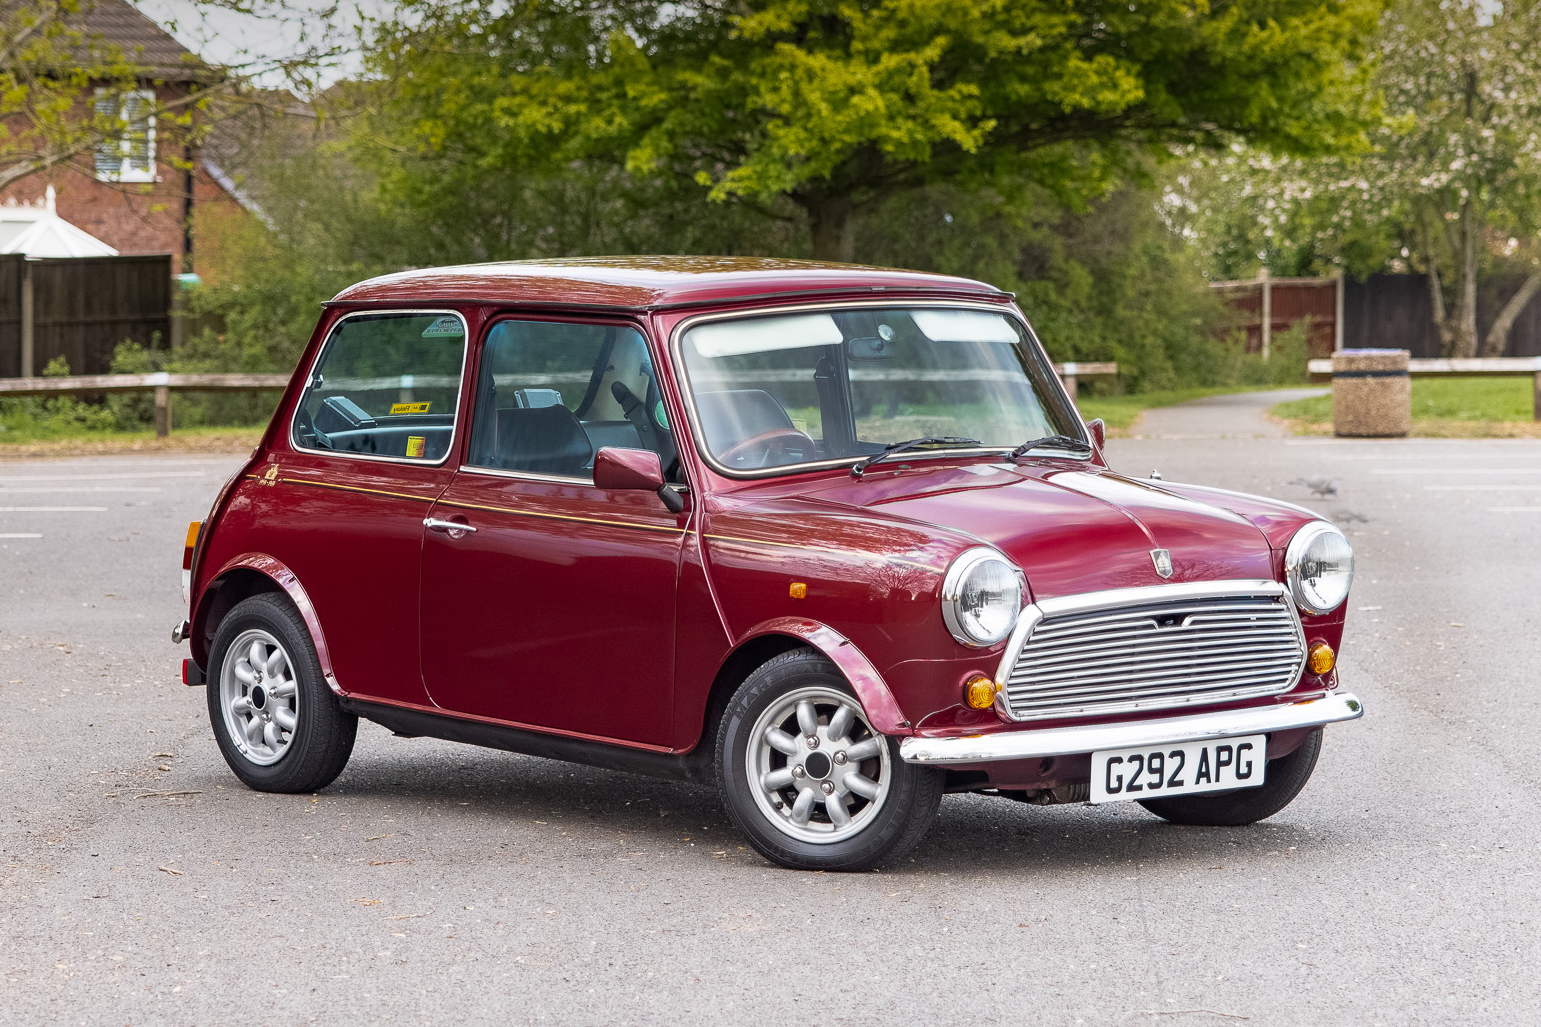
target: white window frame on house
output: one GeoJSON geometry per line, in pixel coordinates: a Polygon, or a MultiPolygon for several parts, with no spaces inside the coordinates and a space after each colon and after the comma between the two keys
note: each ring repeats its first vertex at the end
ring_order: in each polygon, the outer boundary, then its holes
{"type": "Polygon", "coordinates": [[[146,183],[156,181],[155,92],[149,89],[138,89],[122,91],[98,88],[95,94],[95,110],[100,115],[111,117],[114,113],[123,126],[122,133],[105,137],[94,149],[95,176],[99,181],[123,183],[146,183]],[[129,106],[136,102],[142,104],[146,113],[142,119],[131,119],[129,106]],[[133,129],[136,123],[144,124],[143,136],[133,129]],[[141,137],[144,141],[142,148],[134,146],[141,137]]]}

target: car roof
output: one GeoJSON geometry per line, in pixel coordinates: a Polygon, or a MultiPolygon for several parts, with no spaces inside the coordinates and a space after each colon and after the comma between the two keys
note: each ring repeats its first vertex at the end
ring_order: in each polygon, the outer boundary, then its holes
{"type": "Polygon", "coordinates": [[[759,299],[882,292],[934,294],[1005,302],[1012,295],[985,283],[964,278],[918,272],[809,261],[750,257],[630,256],[503,262],[411,270],[380,276],[346,288],[330,302],[334,304],[434,303],[467,302],[635,310],[685,307],[759,299]]]}

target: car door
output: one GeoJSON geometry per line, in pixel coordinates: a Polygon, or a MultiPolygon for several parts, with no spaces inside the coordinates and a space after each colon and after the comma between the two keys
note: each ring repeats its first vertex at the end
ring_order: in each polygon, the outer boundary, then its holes
{"type": "Polygon", "coordinates": [[[541,729],[663,746],[670,740],[675,594],[681,547],[689,512],[670,513],[652,492],[598,490],[591,481],[594,453],[604,446],[655,449],[671,463],[672,444],[661,408],[650,402],[652,367],[644,337],[634,325],[505,319],[490,326],[479,360],[467,458],[432,509],[424,532],[420,621],[424,681],[435,703],[449,711],[541,729]]]}
{"type": "Polygon", "coordinates": [[[455,471],[448,458],[454,450],[467,338],[467,322],[455,311],[403,311],[352,313],[335,322],[312,366],[289,425],[289,452],[275,448],[271,463],[255,471],[257,484],[227,516],[246,518],[248,546],[281,561],[294,574],[310,599],[327,642],[338,684],[351,694],[427,706],[428,700],[420,675],[416,628],[422,520],[455,471]]]}

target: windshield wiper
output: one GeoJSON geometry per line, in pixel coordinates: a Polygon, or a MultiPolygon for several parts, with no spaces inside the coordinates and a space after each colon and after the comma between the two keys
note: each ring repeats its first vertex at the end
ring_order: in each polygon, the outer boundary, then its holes
{"type": "Polygon", "coordinates": [[[939,436],[927,436],[889,444],[880,452],[867,457],[851,467],[852,478],[860,478],[868,467],[894,454],[928,445],[943,445],[947,446],[970,445],[977,446],[982,444],[979,440],[967,438],[939,436]]]}
{"type": "Polygon", "coordinates": [[[1088,443],[1062,434],[1056,434],[1026,442],[1015,448],[1010,454],[1010,458],[1015,461],[1034,449],[1043,448],[1050,448],[1090,452],[1091,448],[1088,443]]]}

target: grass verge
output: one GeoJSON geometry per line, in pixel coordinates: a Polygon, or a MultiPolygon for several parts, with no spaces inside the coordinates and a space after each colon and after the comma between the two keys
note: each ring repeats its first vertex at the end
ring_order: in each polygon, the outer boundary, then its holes
{"type": "Polygon", "coordinates": [[[8,433],[0,434],[0,460],[136,453],[169,452],[223,454],[235,454],[249,452],[259,441],[265,426],[244,427],[191,428],[173,432],[167,437],[157,437],[153,431],[83,431],[63,437],[6,439],[8,433]]]}
{"type": "MultiPolygon", "coordinates": [[[[1414,378],[1411,384],[1412,436],[1450,438],[1541,438],[1541,424],[1532,420],[1533,386],[1529,377],[1497,378],[1414,378]]],[[[1295,434],[1332,435],[1332,396],[1328,395],[1277,404],[1269,410],[1271,416],[1287,425],[1295,434]]]]}
{"type": "MultiPolygon", "coordinates": [[[[1085,396],[1078,398],[1077,405],[1085,419],[1102,418],[1109,428],[1109,437],[1126,437],[1141,413],[1148,409],[1174,405],[1211,396],[1271,390],[1267,388],[1240,388],[1235,386],[1170,390],[1105,397],[1085,396]]],[[[1301,384],[1286,386],[1276,386],[1272,388],[1300,388],[1301,384]]]]}

